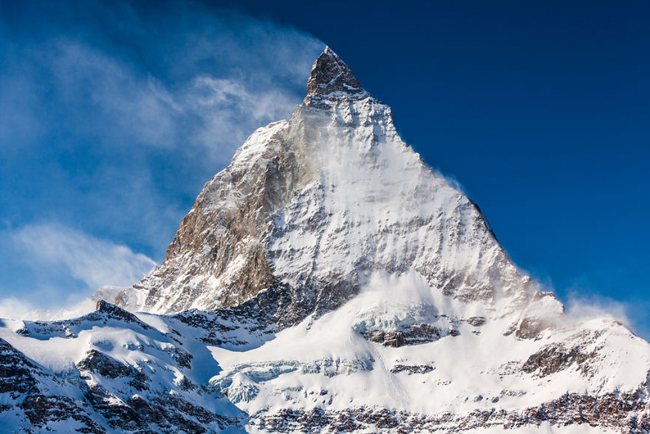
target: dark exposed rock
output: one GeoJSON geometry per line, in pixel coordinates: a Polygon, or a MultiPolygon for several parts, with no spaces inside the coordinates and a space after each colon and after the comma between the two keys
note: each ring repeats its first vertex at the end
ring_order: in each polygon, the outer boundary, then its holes
{"type": "Polygon", "coordinates": [[[537,338],[540,333],[551,325],[549,322],[544,319],[536,318],[523,318],[515,330],[515,337],[522,339],[533,339],[537,338]]]}
{"type": "Polygon", "coordinates": [[[493,409],[475,410],[466,415],[456,415],[452,413],[446,413],[435,415],[424,415],[378,408],[355,407],[341,411],[326,411],[318,408],[310,411],[285,409],[273,414],[260,415],[251,421],[251,425],[264,427],[271,432],[287,433],[292,432],[317,432],[326,428],[339,432],[348,432],[356,430],[379,431],[393,429],[400,433],[438,432],[451,433],[459,433],[468,430],[483,428],[513,429],[525,426],[538,426],[544,422],[560,427],[571,425],[587,425],[615,429],[626,434],[644,434],[650,431],[650,419],[644,412],[646,405],[646,393],[640,390],[634,393],[618,396],[612,393],[599,396],[591,396],[576,394],[567,394],[560,398],[522,411],[510,411],[493,409]]]}
{"type": "Polygon", "coordinates": [[[360,332],[365,338],[373,342],[379,343],[385,346],[394,347],[400,347],[404,345],[414,345],[437,341],[442,337],[447,336],[459,336],[460,332],[456,329],[442,330],[438,327],[427,324],[417,324],[399,331],[369,330],[360,332]]]}
{"type": "Polygon", "coordinates": [[[390,347],[400,347],[404,345],[404,340],[402,332],[397,332],[378,330],[375,330],[362,333],[364,337],[370,341],[382,344],[382,345],[390,347]]]}
{"type": "Polygon", "coordinates": [[[174,348],[171,352],[173,358],[178,365],[180,367],[188,369],[191,369],[191,364],[193,356],[187,352],[179,348],[174,348]]]}
{"type": "Polygon", "coordinates": [[[420,365],[409,365],[395,364],[389,371],[393,373],[406,372],[410,374],[424,374],[430,372],[434,370],[433,366],[424,364],[420,365]]]}
{"type": "Polygon", "coordinates": [[[475,317],[471,317],[466,321],[471,325],[477,327],[484,325],[486,321],[486,319],[485,317],[477,316],[473,316],[475,317]]]}
{"type": "Polygon", "coordinates": [[[365,92],[362,88],[350,69],[328,46],[317,59],[313,66],[307,87],[307,90],[310,96],[325,96],[335,92],[342,92],[349,96],[360,93],[365,94],[365,92]]]}
{"type": "MultiPolygon", "coordinates": [[[[150,327],[138,319],[135,315],[117,306],[107,302],[103,300],[97,302],[95,313],[104,314],[106,318],[115,319],[121,321],[132,323],[136,323],[140,325],[145,329],[147,329],[150,327]]],[[[85,317],[81,317],[87,319],[97,317],[91,313],[85,317]]]]}
{"type": "Polygon", "coordinates": [[[149,388],[149,380],[143,372],[133,367],[120,362],[101,352],[94,350],[90,350],[84,359],[77,363],[77,368],[82,372],[82,378],[89,378],[84,372],[92,372],[108,379],[129,378],[128,384],[136,390],[141,391],[145,390],[149,388]]]}
{"type": "Polygon", "coordinates": [[[553,344],[545,347],[540,351],[530,356],[521,369],[527,373],[537,373],[541,378],[569,368],[575,364],[585,373],[588,369],[585,363],[596,355],[592,353],[586,355],[579,347],[575,347],[568,349],[562,344],[553,344]]]}
{"type": "Polygon", "coordinates": [[[75,431],[77,432],[96,434],[107,432],[91,418],[90,415],[73,400],[64,396],[28,395],[20,406],[31,423],[35,427],[43,427],[49,423],[64,421],[71,418],[83,426],[75,431]]]}
{"type": "Polygon", "coordinates": [[[80,370],[96,373],[106,378],[113,379],[132,376],[136,370],[132,367],[119,362],[107,355],[96,350],[91,350],[87,352],[86,357],[76,364],[80,370]]]}

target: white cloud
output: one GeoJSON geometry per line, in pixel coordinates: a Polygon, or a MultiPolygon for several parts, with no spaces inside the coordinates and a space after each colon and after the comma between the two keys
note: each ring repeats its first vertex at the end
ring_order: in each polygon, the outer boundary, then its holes
{"type": "Polygon", "coordinates": [[[70,124],[68,128],[78,134],[87,134],[98,138],[114,146],[143,145],[155,147],[173,147],[178,130],[178,119],[179,107],[175,104],[173,98],[160,82],[122,59],[100,49],[72,39],[65,38],[53,41],[33,51],[32,56],[42,62],[52,72],[53,82],[53,89],[57,96],[79,119],[86,122],[70,124]]]}
{"type": "Polygon", "coordinates": [[[154,261],[142,254],[133,252],[129,247],[115,244],[109,241],[99,239],[79,231],[60,225],[41,224],[22,227],[10,235],[19,250],[32,260],[34,268],[44,265],[63,267],[72,277],[85,283],[89,289],[96,289],[104,285],[127,286],[136,282],[140,279],[156,265],[154,261]]]}

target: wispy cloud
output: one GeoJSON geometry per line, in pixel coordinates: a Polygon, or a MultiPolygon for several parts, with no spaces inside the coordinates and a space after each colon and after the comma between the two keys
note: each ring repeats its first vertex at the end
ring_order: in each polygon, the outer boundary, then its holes
{"type": "Polygon", "coordinates": [[[123,245],[118,245],[106,240],[102,240],[81,232],[64,226],[43,224],[23,227],[10,235],[17,247],[29,261],[32,267],[50,266],[63,267],[69,272],[72,277],[81,281],[91,289],[96,289],[103,285],[127,286],[138,281],[157,264],[153,260],[142,254],[133,252],[130,248],[123,245]]]}

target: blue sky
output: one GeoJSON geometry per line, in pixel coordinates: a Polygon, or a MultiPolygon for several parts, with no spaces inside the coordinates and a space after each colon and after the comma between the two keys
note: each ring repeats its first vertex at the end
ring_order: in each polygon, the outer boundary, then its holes
{"type": "Polygon", "coordinates": [[[351,66],[363,86],[394,109],[397,129],[430,165],[457,179],[482,209],[503,245],[515,261],[572,306],[596,305],[628,316],[637,332],[650,337],[650,260],[649,197],[650,127],[650,5],[646,2],[561,2],[479,1],[385,2],[240,2],[164,2],[155,4],[87,1],[0,2],[0,300],[0,308],[57,307],[88,296],[99,284],[125,285],[163,258],[167,244],[206,180],[225,166],[234,151],[255,128],[289,115],[302,99],[310,66],[326,42],[351,66]]]}

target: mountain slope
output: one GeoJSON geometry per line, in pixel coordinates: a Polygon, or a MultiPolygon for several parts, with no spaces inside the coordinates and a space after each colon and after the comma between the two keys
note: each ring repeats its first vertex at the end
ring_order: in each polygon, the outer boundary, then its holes
{"type": "Polygon", "coordinates": [[[423,276],[430,285],[457,299],[510,303],[515,309],[528,302],[536,291],[528,276],[520,273],[497,242],[478,208],[464,194],[435,173],[397,135],[389,108],[362,90],[347,66],[328,48],[314,65],[308,85],[310,93],[289,122],[282,121],[257,130],[237,152],[230,166],[207,183],[176,235],[160,268],[117,299],[122,307],[166,314],[192,308],[207,310],[240,304],[267,289],[288,293],[290,308],[285,307],[282,316],[295,323],[313,311],[325,311],[339,306],[367,284],[374,272],[397,274],[413,270],[423,276]]]}
{"type": "Polygon", "coordinates": [[[553,294],[539,291],[533,280],[514,265],[497,241],[478,207],[448,180],[431,170],[395,131],[390,108],[368,94],[337,55],[327,48],[315,63],[307,86],[308,95],[289,121],[279,121],[256,131],[236,153],[230,165],[207,183],[181,224],[162,265],[134,286],[121,292],[112,303],[100,302],[96,312],[74,320],[51,322],[4,322],[0,330],[3,363],[0,420],[26,432],[67,423],[70,432],[462,432],[650,432],[648,378],[650,345],[610,318],[570,321],[553,294]],[[70,408],[49,414],[44,423],[33,420],[25,407],[35,395],[66,403],[70,408]],[[30,369],[16,369],[20,362],[30,369]]]}

